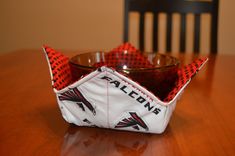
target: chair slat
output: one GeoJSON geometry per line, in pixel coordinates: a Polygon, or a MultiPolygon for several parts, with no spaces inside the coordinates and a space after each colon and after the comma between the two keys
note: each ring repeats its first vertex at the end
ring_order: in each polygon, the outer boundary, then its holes
{"type": "Polygon", "coordinates": [[[154,13],[153,16],[153,41],[152,45],[153,47],[153,51],[156,52],[158,51],[158,14],[154,13]]]}
{"type": "Polygon", "coordinates": [[[145,28],[144,29],[145,25],[145,13],[143,12],[140,13],[139,28],[139,49],[142,51],[144,51],[144,38],[145,38],[144,36],[145,32],[144,34],[145,30],[144,32],[145,28]]]}
{"type": "Polygon", "coordinates": [[[186,14],[181,14],[181,20],[180,24],[181,22],[180,28],[181,26],[180,31],[180,52],[184,53],[185,52],[186,38],[185,40],[186,36],[186,14]]]}
{"type": "Polygon", "coordinates": [[[201,20],[200,16],[201,18],[200,14],[195,14],[194,19],[194,51],[195,53],[199,53],[200,47],[200,26],[201,20]]]}
{"type": "Polygon", "coordinates": [[[168,48],[166,48],[167,52],[171,52],[172,37],[172,14],[167,14],[167,43],[166,47],[168,48]]]}
{"type": "Polygon", "coordinates": [[[129,38],[128,40],[129,33],[128,35],[129,29],[129,10],[128,12],[129,6],[129,0],[126,0],[125,3],[124,8],[125,6],[124,10],[125,8],[124,17],[124,33],[123,40],[124,42],[128,42],[129,38]]]}
{"type": "Polygon", "coordinates": [[[210,52],[216,54],[218,50],[217,47],[218,42],[217,38],[218,34],[218,8],[219,4],[218,0],[213,0],[213,8],[212,12],[213,16],[211,18],[211,33],[210,37],[211,39],[210,48],[210,52]]]}

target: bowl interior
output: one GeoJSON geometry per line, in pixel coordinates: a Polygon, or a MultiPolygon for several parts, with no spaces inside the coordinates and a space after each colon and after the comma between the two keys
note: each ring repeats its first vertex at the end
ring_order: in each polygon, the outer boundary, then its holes
{"type": "Polygon", "coordinates": [[[93,52],[81,54],[75,56],[70,59],[70,63],[78,67],[79,68],[95,69],[98,67],[105,65],[109,67],[111,67],[117,70],[139,70],[162,69],[167,68],[173,66],[178,66],[179,64],[179,60],[171,56],[155,53],[142,53],[125,51],[119,52],[105,52],[99,51],[97,52],[93,52]]]}
{"type": "Polygon", "coordinates": [[[177,74],[179,63],[178,59],[171,56],[155,53],[144,53],[124,51],[103,52],[97,51],[99,52],[95,52],[80,54],[75,56],[70,59],[70,64],[74,80],[76,80],[96,69],[102,66],[112,67],[122,74],[130,78],[146,88],[157,96],[161,99],[164,99],[171,90],[173,89],[178,78],[177,74]]]}

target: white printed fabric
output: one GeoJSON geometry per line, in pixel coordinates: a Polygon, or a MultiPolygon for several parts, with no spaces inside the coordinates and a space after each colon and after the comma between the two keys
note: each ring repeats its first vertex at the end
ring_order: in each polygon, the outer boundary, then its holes
{"type": "MultiPolygon", "coordinates": [[[[190,81],[192,76],[204,65],[207,59],[201,61],[200,65],[196,67],[195,71],[180,87],[178,86],[170,93],[168,101],[161,101],[154,95],[145,88],[141,86],[137,83],[119,73],[114,70],[104,66],[94,71],[75,82],[70,82],[71,78],[67,65],[68,63],[68,58],[48,47],[44,47],[44,49],[51,73],[52,83],[63,118],[68,122],[81,126],[86,126],[108,128],[119,130],[123,130],[148,133],[162,133],[165,129],[169,121],[176,104],[177,100],[184,89],[190,81]],[[62,65],[58,65],[58,59],[62,65]],[[57,59],[53,59],[55,55],[57,59]]],[[[184,67],[179,73],[186,70],[184,67]]]]}

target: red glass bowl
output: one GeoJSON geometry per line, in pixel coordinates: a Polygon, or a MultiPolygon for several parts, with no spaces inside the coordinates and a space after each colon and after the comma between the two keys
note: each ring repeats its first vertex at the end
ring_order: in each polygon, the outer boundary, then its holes
{"type": "Polygon", "coordinates": [[[99,51],[97,52],[93,52],[81,54],[75,56],[71,58],[69,62],[72,72],[73,80],[75,81],[102,66],[112,67],[113,68],[120,73],[128,77],[137,82],[142,86],[146,88],[153,93],[158,97],[163,100],[174,87],[176,82],[178,78],[178,74],[177,73],[179,65],[179,60],[171,56],[155,53],[145,53],[126,51],[121,51],[103,52],[99,51]]]}

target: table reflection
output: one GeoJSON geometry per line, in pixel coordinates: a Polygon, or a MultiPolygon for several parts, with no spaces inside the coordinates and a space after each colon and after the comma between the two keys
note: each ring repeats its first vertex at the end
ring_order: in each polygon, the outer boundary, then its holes
{"type": "Polygon", "coordinates": [[[151,141],[152,134],[133,133],[129,132],[125,132],[113,130],[95,128],[91,128],[79,127],[71,125],[68,129],[64,137],[64,141],[62,147],[61,155],[65,156],[66,155],[125,155],[129,154],[138,156],[140,155],[144,155],[150,148],[149,144],[151,141]]]}

